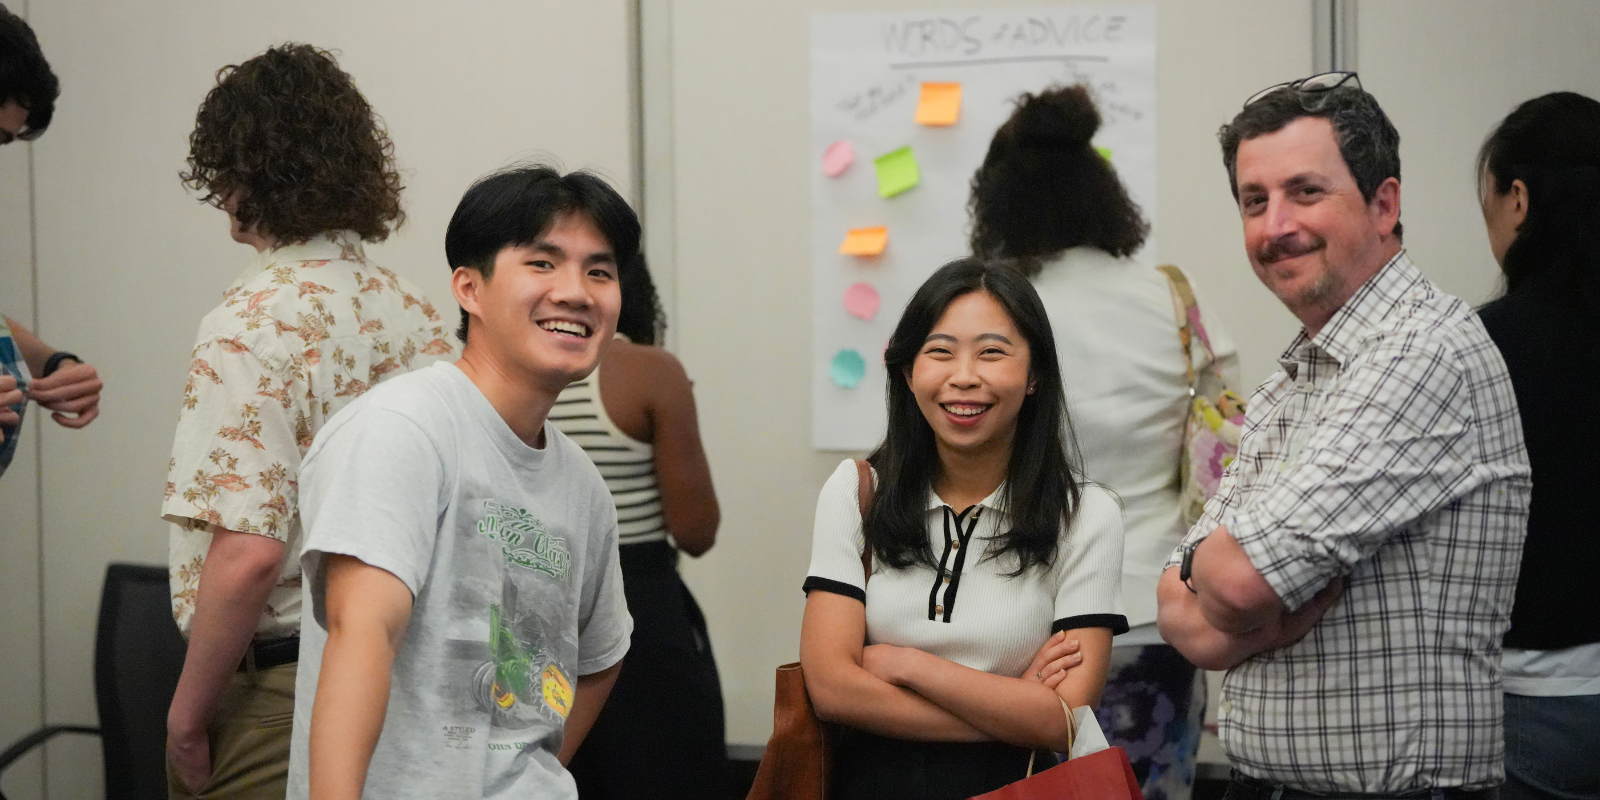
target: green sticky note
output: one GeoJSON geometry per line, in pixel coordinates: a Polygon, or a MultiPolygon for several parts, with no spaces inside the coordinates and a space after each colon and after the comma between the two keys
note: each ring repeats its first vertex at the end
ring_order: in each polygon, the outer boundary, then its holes
{"type": "Polygon", "coordinates": [[[842,349],[834,357],[830,365],[830,378],[838,386],[842,388],[854,388],[859,385],[865,374],[866,368],[865,362],[861,355],[854,349],[842,349]]]}
{"type": "Polygon", "coordinates": [[[878,157],[874,161],[880,196],[885,198],[894,196],[916,186],[920,180],[920,171],[911,147],[905,146],[878,157]]]}
{"type": "Polygon", "coordinates": [[[1095,149],[1098,154],[1105,160],[1111,162],[1113,153],[1110,148],[1101,146],[1096,146],[1095,149]]]}

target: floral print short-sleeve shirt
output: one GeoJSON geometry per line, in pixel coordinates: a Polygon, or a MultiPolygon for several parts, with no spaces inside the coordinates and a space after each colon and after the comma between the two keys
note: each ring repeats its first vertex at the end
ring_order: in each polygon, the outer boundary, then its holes
{"type": "Polygon", "coordinates": [[[215,528],[269,536],[287,543],[285,560],[256,630],[256,639],[296,636],[300,629],[301,579],[299,556],[302,533],[297,511],[299,466],[316,433],[332,415],[377,382],[455,355],[456,348],[440,315],[414,286],[366,259],[359,236],[345,230],[263,253],[225,291],[222,304],[203,318],[184,390],[162,509],[163,518],[173,523],[168,543],[173,612],[181,630],[188,635],[201,571],[215,528]]]}

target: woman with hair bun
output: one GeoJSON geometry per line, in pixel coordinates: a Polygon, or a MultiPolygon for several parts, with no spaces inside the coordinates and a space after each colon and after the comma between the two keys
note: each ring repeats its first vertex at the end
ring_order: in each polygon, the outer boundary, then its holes
{"type": "Polygon", "coordinates": [[[1479,309],[1484,325],[1504,357],[1514,387],[1533,474],[1533,494],[1510,628],[1504,636],[1506,782],[1499,791],[1504,799],[1600,797],[1600,762],[1594,758],[1594,742],[1600,723],[1600,588],[1594,569],[1600,565],[1600,541],[1594,537],[1600,514],[1591,496],[1600,480],[1600,428],[1594,424],[1592,408],[1600,394],[1600,351],[1593,343],[1593,333],[1600,324],[1600,101],[1567,91],[1534,98],[1518,106],[1490,135],[1478,155],[1479,192],[1492,253],[1505,273],[1505,295],[1479,309]]]}
{"type": "MultiPolygon", "coordinates": [[[[1111,744],[1125,748],[1148,800],[1188,800],[1206,699],[1204,676],[1156,632],[1156,586],[1164,564],[1185,531],[1179,503],[1181,442],[1191,397],[1184,352],[1179,339],[1172,288],[1163,273],[1133,258],[1145,242],[1149,227],[1110,164],[1091,144],[1102,119],[1086,87],[1067,85],[1020,97],[1013,115],[999,128],[971,184],[972,248],[978,256],[1009,261],[1029,276],[1050,316],[1061,373],[1078,434],[1084,476],[1112,490],[1121,500],[1126,539],[1121,588],[1131,630],[1117,639],[1097,716],[1111,744]]],[[[1229,382],[1237,382],[1237,355],[1229,340],[1212,319],[1207,332],[1229,382]]]]}

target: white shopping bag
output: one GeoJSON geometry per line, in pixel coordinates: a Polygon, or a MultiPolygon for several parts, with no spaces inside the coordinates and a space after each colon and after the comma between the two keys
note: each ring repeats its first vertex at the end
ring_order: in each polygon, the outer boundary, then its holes
{"type": "Polygon", "coordinates": [[[1068,758],[1075,758],[1108,749],[1109,745],[1092,708],[1087,705],[1072,709],[1076,732],[1068,758]]]}

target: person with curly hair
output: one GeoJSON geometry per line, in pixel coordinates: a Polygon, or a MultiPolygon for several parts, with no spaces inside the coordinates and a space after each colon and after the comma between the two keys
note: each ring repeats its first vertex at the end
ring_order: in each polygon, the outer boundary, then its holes
{"type": "MultiPolygon", "coordinates": [[[[996,131],[986,158],[971,182],[972,248],[978,255],[1010,261],[1030,276],[1049,314],[1087,479],[1112,489],[1122,501],[1125,538],[1121,588],[1131,630],[1117,637],[1097,717],[1111,744],[1125,748],[1148,800],[1187,800],[1191,792],[1206,697],[1205,676],[1156,632],[1156,586],[1167,557],[1186,531],[1180,510],[1179,452],[1192,393],[1167,276],[1133,257],[1143,247],[1149,227],[1110,162],[1090,143],[1102,120],[1088,89],[1076,84],[1021,96],[1011,117],[996,131]]],[[[1224,372],[1237,384],[1237,354],[1214,318],[1207,318],[1207,333],[1224,372]]]]}
{"type": "Polygon", "coordinates": [[[168,553],[174,615],[188,642],[187,657],[167,719],[169,792],[173,798],[283,798],[287,782],[301,621],[301,523],[297,510],[301,462],[315,435],[335,413],[376,384],[454,354],[446,322],[414,286],[365,257],[363,242],[381,241],[403,221],[400,180],[383,122],[327,51],[291,42],[219,71],[217,83],[199,107],[183,182],[230,217],[232,238],[257,250],[256,261],[236,278],[201,323],[184,391],[161,515],[173,525],[168,553]]]}
{"type": "MultiPolygon", "coordinates": [[[[29,399],[52,411],[53,421],[67,428],[83,428],[96,418],[102,383],[95,368],[70,353],[53,349],[15,320],[0,315],[0,474],[4,473],[16,451],[23,416],[29,399]]],[[[60,84],[50,67],[30,26],[0,3],[0,145],[33,140],[42,135],[50,123],[60,84]]]]}

